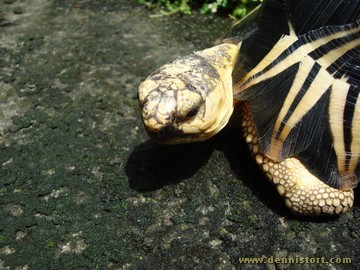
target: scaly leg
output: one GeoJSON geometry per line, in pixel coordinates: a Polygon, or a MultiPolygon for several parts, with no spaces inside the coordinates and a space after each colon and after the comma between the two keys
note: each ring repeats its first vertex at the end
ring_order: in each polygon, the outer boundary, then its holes
{"type": "Polygon", "coordinates": [[[258,143],[258,138],[253,123],[251,114],[249,108],[248,103],[242,102],[236,105],[241,106],[242,116],[242,128],[245,139],[257,163],[261,168],[271,183],[275,185],[279,194],[285,199],[286,206],[293,212],[300,215],[323,215],[340,214],[345,212],[352,207],[354,199],[354,195],[352,190],[346,191],[335,189],[327,185],[310,173],[300,161],[296,157],[288,158],[280,162],[274,162],[263,154],[260,149],[258,143]]]}

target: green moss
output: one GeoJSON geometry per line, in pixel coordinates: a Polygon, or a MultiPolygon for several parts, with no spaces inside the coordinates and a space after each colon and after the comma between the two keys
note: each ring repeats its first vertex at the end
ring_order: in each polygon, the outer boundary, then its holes
{"type": "Polygon", "coordinates": [[[13,9],[13,13],[17,15],[19,15],[25,13],[25,10],[21,7],[16,7],[13,9]]]}
{"type": "Polygon", "coordinates": [[[46,247],[49,248],[54,248],[55,246],[55,242],[51,239],[47,239],[46,242],[46,247]]]}
{"type": "Polygon", "coordinates": [[[293,220],[290,224],[291,229],[295,231],[301,231],[302,229],[302,224],[301,222],[297,220],[293,220]]]}
{"type": "Polygon", "coordinates": [[[229,14],[232,18],[241,18],[248,14],[251,10],[262,2],[262,0],[205,0],[201,1],[183,0],[138,0],[138,2],[144,4],[149,8],[163,8],[162,15],[168,15],[177,13],[184,14],[190,14],[192,10],[200,10],[201,13],[206,14],[213,14],[221,12],[229,14]]]}
{"type": "Polygon", "coordinates": [[[253,223],[257,221],[258,221],[258,217],[255,215],[251,215],[247,217],[247,218],[249,222],[249,223],[253,223]]]}
{"type": "Polygon", "coordinates": [[[166,10],[161,14],[165,15],[168,15],[177,13],[186,14],[190,14],[191,12],[191,8],[189,5],[190,0],[138,0],[139,3],[144,4],[149,8],[162,7],[166,10]]]}

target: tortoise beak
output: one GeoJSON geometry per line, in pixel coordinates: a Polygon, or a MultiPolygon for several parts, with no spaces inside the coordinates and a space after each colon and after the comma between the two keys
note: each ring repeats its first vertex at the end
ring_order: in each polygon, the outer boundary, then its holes
{"type": "Polygon", "coordinates": [[[177,129],[173,126],[171,125],[167,125],[157,130],[153,130],[148,128],[146,128],[146,130],[150,138],[156,141],[160,142],[164,144],[171,144],[176,143],[177,139],[182,137],[183,133],[182,131],[177,129]]]}

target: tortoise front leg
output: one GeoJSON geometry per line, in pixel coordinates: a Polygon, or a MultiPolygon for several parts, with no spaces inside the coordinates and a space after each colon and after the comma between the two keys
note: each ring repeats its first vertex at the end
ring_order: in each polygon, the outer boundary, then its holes
{"type": "Polygon", "coordinates": [[[256,161],[267,177],[276,187],[278,192],[285,200],[286,205],[293,213],[301,215],[328,215],[345,213],[353,205],[354,197],[353,190],[344,191],[333,188],[324,183],[308,171],[296,157],[287,158],[280,162],[275,162],[264,155],[261,151],[258,144],[258,138],[253,123],[248,104],[245,101],[240,103],[242,114],[242,128],[244,137],[256,161]]]}

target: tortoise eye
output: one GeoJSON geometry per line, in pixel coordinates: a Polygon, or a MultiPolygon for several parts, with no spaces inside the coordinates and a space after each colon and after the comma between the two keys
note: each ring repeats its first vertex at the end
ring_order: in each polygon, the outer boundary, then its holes
{"type": "Polygon", "coordinates": [[[199,109],[198,107],[193,107],[192,109],[191,107],[191,111],[190,109],[187,114],[186,114],[184,118],[186,119],[194,117],[197,113],[198,113],[199,109]]]}

